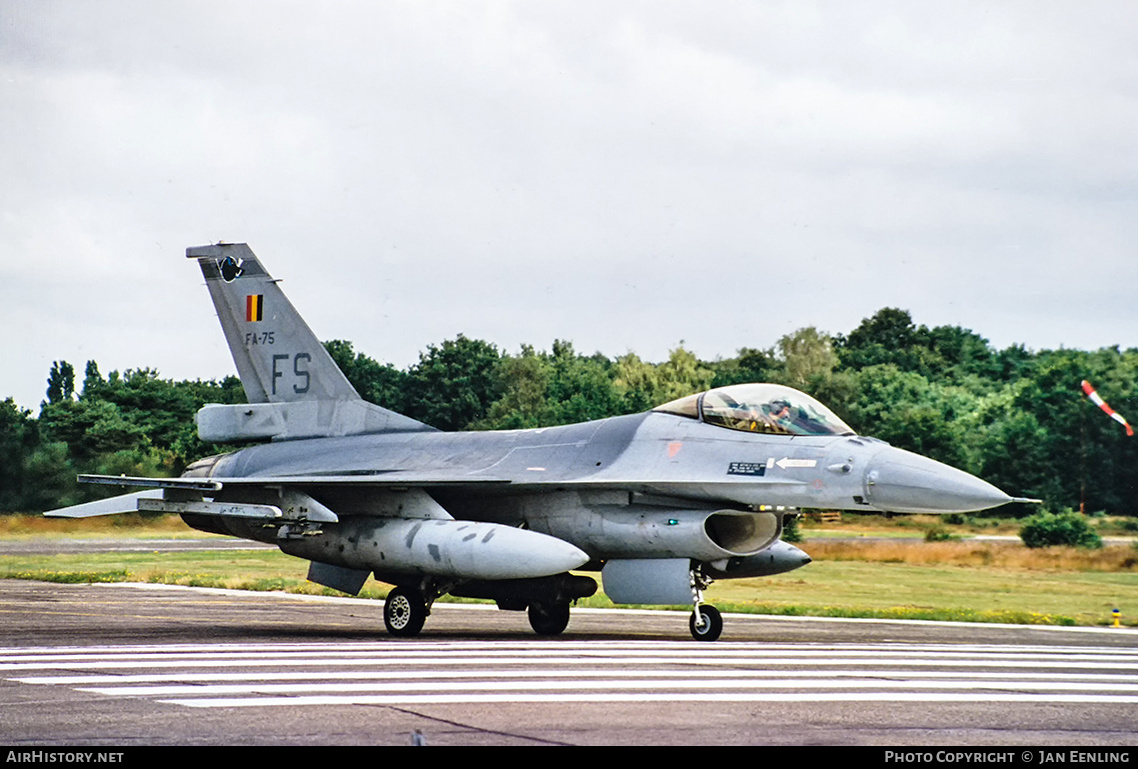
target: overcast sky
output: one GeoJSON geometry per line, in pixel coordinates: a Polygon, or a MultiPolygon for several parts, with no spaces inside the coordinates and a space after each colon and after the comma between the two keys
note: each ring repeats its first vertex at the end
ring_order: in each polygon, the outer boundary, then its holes
{"type": "Polygon", "coordinates": [[[186,246],[247,241],[322,339],[345,338],[379,361],[411,366],[425,347],[465,333],[516,353],[523,342],[544,350],[560,337],[582,352],[660,360],[681,342],[701,358],[731,357],[741,347],[768,347],[801,326],[846,334],[883,306],[905,307],[919,325],[964,325],[1001,347],[1138,347],[1138,3],[1126,2],[714,2],[208,2],[0,0],[0,395],[37,410],[52,360],[97,361],[104,372],[149,366],[174,379],[220,378],[234,371],[197,266],[183,257],[186,246]]]}

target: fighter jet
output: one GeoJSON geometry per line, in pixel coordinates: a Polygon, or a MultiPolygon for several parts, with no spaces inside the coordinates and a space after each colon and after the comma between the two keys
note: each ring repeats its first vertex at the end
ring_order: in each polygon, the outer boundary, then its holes
{"type": "Polygon", "coordinates": [[[261,443],[196,462],[178,479],[81,476],[84,481],[144,489],[123,496],[48,512],[48,516],[79,517],[137,511],[175,513],[194,529],[275,544],[285,553],[310,561],[308,580],[355,595],[370,576],[394,586],[384,604],[385,626],[395,637],[419,634],[435,600],[446,594],[494,600],[501,609],[527,611],[531,626],[539,635],[559,635],[569,623],[571,604],[597,591],[597,581],[583,573],[600,572],[604,591],[615,604],[693,605],[689,626],[693,638],[712,642],[722,633],[722,615],[702,597],[712,580],[777,574],[808,564],[810,556],[780,539],[785,519],[802,508],[913,513],[974,512],[1016,500],[975,476],[856,433],[824,405],[800,391],[773,384],[736,385],[694,394],[642,413],[550,428],[447,433],[363,400],[246,244],[219,244],[186,249],[203,273],[249,403],[206,406],[196,415],[202,441],[261,443]]]}

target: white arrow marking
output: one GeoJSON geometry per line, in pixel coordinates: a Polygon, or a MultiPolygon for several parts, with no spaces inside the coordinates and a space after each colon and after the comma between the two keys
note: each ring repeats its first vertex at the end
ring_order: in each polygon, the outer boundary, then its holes
{"type": "Polygon", "coordinates": [[[774,463],[781,469],[794,468],[812,468],[816,466],[817,461],[813,459],[793,459],[785,457],[774,463]]]}

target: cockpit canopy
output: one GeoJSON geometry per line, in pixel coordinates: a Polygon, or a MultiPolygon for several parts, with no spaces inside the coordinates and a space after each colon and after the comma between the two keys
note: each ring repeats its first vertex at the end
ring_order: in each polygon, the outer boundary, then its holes
{"type": "Polygon", "coordinates": [[[789,435],[854,435],[854,431],[830,410],[815,399],[795,389],[775,384],[742,384],[719,388],[689,396],[659,406],[653,411],[700,419],[709,424],[742,431],[789,435]]]}

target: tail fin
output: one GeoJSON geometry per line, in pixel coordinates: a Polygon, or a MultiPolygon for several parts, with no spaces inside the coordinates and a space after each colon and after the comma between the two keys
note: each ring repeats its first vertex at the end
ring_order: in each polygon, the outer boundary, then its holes
{"type": "Polygon", "coordinates": [[[250,407],[210,406],[200,412],[198,421],[203,440],[219,440],[218,432],[229,436],[228,440],[272,437],[276,439],[434,429],[420,422],[363,401],[274,280],[246,244],[221,244],[187,248],[187,257],[197,259],[204,276],[249,403],[270,405],[250,407]]]}

